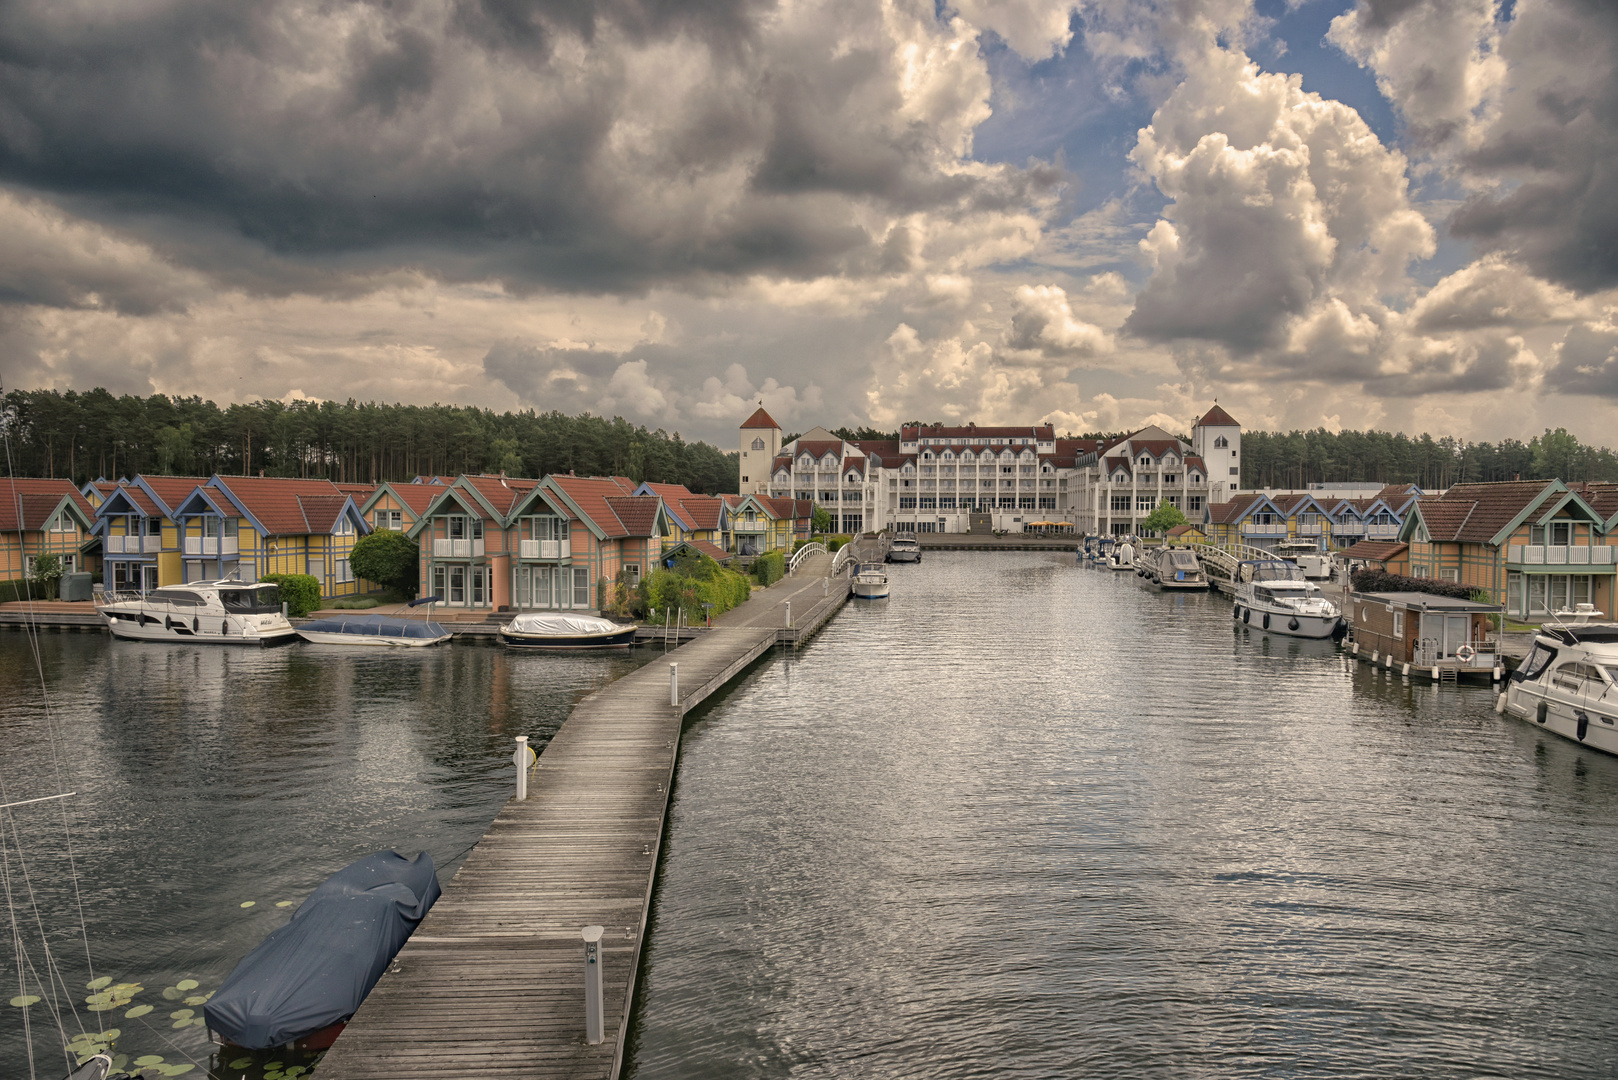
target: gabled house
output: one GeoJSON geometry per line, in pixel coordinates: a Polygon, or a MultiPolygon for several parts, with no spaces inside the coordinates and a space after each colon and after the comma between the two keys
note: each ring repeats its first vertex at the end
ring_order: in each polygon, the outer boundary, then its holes
{"type": "Polygon", "coordinates": [[[1306,543],[1314,545],[1317,550],[1329,550],[1333,533],[1333,519],[1326,507],[1311,495],[1300,493],[1273,496],[1271,501],[1285,517],[1287,528],[1286,543],[1294,549],[1301,548],[1306,543]]]}
{"type": "Polygon", "coordinates": [[[443,486],[418,483],[401,483],[383,482],[360,504],[361,513],[373,530],[384,529],[408,534],[435,499],[443,493],[443,486]]]}
{"type": "Polygon", "coordinates": [[[1439,497],[1416,500],[1398,538],[1409,545],[1410,574],[1458,582],[1489,594],[1493,603],[1503,603],[1508,618],[1536,622],[1584,601],[1611,615],[1618,564],[1618,548],[1609,543],[1608,518],[1560,480],[1456,484],[1439,497]]]}
{"type": "Polygon", "coordinates": [[[140,476],[121,482],[108,492],[96,511],[96,531],[101,545],[106,589],[116,592],[145,592],[158,586],[184,583],[186,579],[180,534],[175,517],[176,510],[200,486],[208,482],[206,477],[140,476]]]}
{"type": "Polygon", "coordinates": [[[325,598],[357,595],[366,589],[349,568],[349,555],[357,538],[369,531],[353,499],[327,480],[216,475],[195,489],[175,509],[172,515],[178,536],[184,581],[215,580],[234,577],[253,582],[269,574],[305,574],[315,577],[325,598]]]}
{"type": "Polygon", "coordinates": [[[729,529],[729,510],[723,498],[692,493],[682,485],[643,482],[632,493],[638,496],[652,495],[662,499],[670,530],[663,538],[665,549],[682,542],[704,542],[722,551],[727,548],[726,540],[729,529]]]}
{"type": "Polygon", "coordinates": [[[1204,515],[1204,525],[1211,542],[1222,547],[1237,545],[1269,549],[1287,539],[1290,531],[1287,512],[1268,496],[1261,493],[1237,495],[1226,502],[1211,504],[1204,515]]]}
{"type": "MultiPolygon", "coordinates": [[[[498,476],[460,476],[446,485],[426,483],[419,486],[435,495],[404,534],[421,543],[421,596],[438,595],[447,606],[498,609],[511,606],[512,560],[519,550],[518,535],[506,526],[516,507],[541,484],[539,480],[498,476]]],[[[417,485],[395,485],[394,494],[417,485]]]]}
{"type": "Polygon", "coordinates": [[[547,500],[567,513],[572,523],[571,533],[572,607],[599,606],[604,585],[614,582],[621,570],[631,588],[656,565],[665,538],[674,528],[662,498],[654,494],[636,494],[636,484],[624,477],[585,477],[552,475],[546,478],[541,489],[547,500]]]}
{"type": "Polygon", "coordinates": [[[93,507],[81,492],[66,479],[0,478],[0,579],[14,580],[26,577],[33,569],[35,559],[42,555],[54,555],[59,558],[64,573],[99,569],[93,556],[84,550],[90,544],[95,522],[93,507]]]}

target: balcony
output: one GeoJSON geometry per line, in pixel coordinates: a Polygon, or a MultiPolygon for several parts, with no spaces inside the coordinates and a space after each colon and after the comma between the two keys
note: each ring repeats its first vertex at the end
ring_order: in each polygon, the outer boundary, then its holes
{"type": "Polygon", "coordinates": [[[571,558],[571,540],[521,540],[519,546],[519,558],[527,560],[555,560],[571,558]]]}
{"type": "Polygon", "coordinates": [[[184,541],[183,550],[186,555],[214,556],[238,554],[239,545],[236,537],[200,537],[187,536],[184,541]]]}
{"type": "Polygon", "coordinates": [[[485,554],[485,545],[482,539],[471,540],[467,539],[435,539],[433,541],[432,553],[434,558],[447,558],[454,559],[479,557],[485,554]]]}
{"type": "Polygon", "coordinates": [[[1280,522],[1267,524],[1244,521],[1241,527],[1242,534],[1246,536],[1285,536],[1288,528],[1284,522],[1280,522]]]}
{"type": "Polygon", "coordinates": [[[1507,565],[1534,566],[1597,566],[1606,567],[1618,565],[1618,548],[1610,545],[1582,546],[1512,544],[1508,546],[1507,565]]]}
{"type": "Polygon", "coordinates": [[[104,549],[106,554],[129,554],[154,553],[160,551],[160,536],[142,536],[138,535],[126,536],[110,535],[104,538],[104,549]]]}
{"type": "Polygon", "coordinates": [[[732,531],[739,533],[757,534],[766,532],[768,527],[767,521],[763,519],[748,519],[744,518],[733,522],[732,531]]]}
{"type": "Polygon", "coordinates": [[[1401,526],[1397,524],[1373,524],[1365,525],[1365,536],[1369,539],[1394,540],[1399,534],[1401,526]]]}
{"type": "Polygon", "coordinates": [[[1364,522],[1356,519],[1351,519],[1334,523],[1333,529],[1334,535],[1341,537],[1354,536],[1365,536],[1366,526],[1364,522]]]}

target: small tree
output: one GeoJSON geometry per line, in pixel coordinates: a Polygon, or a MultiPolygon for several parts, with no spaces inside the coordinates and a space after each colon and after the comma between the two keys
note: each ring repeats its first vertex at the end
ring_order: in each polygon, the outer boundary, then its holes
{"type": "Polygon", "coordinates": [[[812,532],[820,534],[829,533],[834,527],[834,520],[831,512],[817,503],[813,506],[811,521],[812,532]]]}
{"type": "Polygon", "coordinates": [[[1171,529],[1187,523],[1187,519],[1181,510],[1166,499],[1141,522],[1142,529],[1156,533],[1165,534],[1171,529]]]}
{"type": "Polygon", "coordinates": [[[34,558],[30,578],[39,584],[41,599],[55,599],[63,571],[60,556],[53,554],[42,554],[34,558]]]}
{"type": "Polygon", "coordinates": [[[419,581],[419,549],[415,543],[401,533],[386,529],[379,529],[357,541],[350,555],[350,566],[356,576],[397,591],[412,598],[416,595],[419,581]]]}

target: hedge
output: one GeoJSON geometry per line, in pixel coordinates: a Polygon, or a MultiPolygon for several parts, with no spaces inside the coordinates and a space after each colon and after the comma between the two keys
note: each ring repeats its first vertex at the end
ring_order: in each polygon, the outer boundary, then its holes
{"type": "Polygon", "coordinates": [[[265,583],[278,585],[281,599],[286,604],[291,617],[304,617],[321,607],[320,583],[312,575],[292,573],[263,575],[260,580],[265,583]]]}
{"type": "Polygon", "coordinates": [[[1364,568],[1351,573],[1351,581],[1354,592],[1416,592],[1464,600],[1471,599],[1474,589],[1470,586],[1432,578],[1419,578],[1396,575],[1375,568],[1364,568]]]}
{"type": "Polygon", "coordinates": [[[678,557],[674,569],[658,568],[644,579],[646,605],[660,612],[665,622],[671,609],[683,610],[687,623],[700,623],[704,616],[703,603],[711,605],[711,614],[717,616],[745,602],[751,594],[751,586],[744,575],[724,569],[707,555],[678,557]]]}
{"type": "Polygon", "coordinates": [[[21,579],[0,582],[0,602],[36,600],[53,600],[57,598],[59,579],[45,581],[21,579]]]}
{"type": "Polygon", "coordinates": [[[764,586],[768,586],[785,576],[786,568],[786,562],[784,554],[778,550],[768,552],[755,558],[751,568],[756,579],[764,586]]]}

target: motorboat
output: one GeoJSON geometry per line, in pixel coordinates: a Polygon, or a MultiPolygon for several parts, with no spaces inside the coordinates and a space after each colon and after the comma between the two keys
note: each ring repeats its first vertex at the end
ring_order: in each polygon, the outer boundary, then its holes
{"type": "Polygon", "coordinates": [[[509,647],[525,649],[571,650],[627,647],[632,644],[637,628],[637,624],[623,624],[595,616],[553,612],[520,614],[499,628],[499,639],[509,647]]]}
{"type": "Polygon", "coordinates": [[[294,640],[298,633],[283,612],[278,587],[272,584],[221,580],[160,587],[146,594],[109,594],[98,605],[98,610],[107,620],[112,636],[131,640],[260,645],[294,640]]]}
{"type": "Polygon", "coordinates": [[[921,559],[921,550],[918,539],[911,537],[904,537],[900,536],[893,539],[885,560],[889,562],[912,562],[919,563],[921,559]]]}
{"type": "Polygon", "coordinates": [[[1121,541],[1114,544],[1107,561],[1108,568],[1115,571],[1132,571],[1136,569],[1135,560],[1135,548],[1127,541],[1121,541]]]}
{"type": "Polygon", "coordinates": [[[1558,612],[1559,619],[1541,625],[1528,656],[1511,676],[1505,693],[1497,700],[1497,711],[1518,717],[1568,739],[1610,754],[1618,754],[1618,623],[1595,621],[1603,614],[1587,603],[1571,612],[1558,612]]]}
{"type": "Polygon", "coordinates": [[[1196,554],[1190,548],[1165,546],[1148,553],[1144,560],[1147,578],[1161,590],[1206,590],[1209,584],[1208,579],[1196,554]]]}
{"type": "Polygon", "coordinates": [[[320,644],[363,647],[427,647],[450,640],[452,634],[439,622],[375,614],[340,613],[296,627],[298,635],[308,642],[320,644]]]}
{"type": "Polygon", "coordinates": [[[251,1049],[287,1048],[312,1052],[329,1048],[440,894],[434,862],[426,851],[409,858],[390,850],[369,855],[330,875],[296,910],[288,923],[275,930],[240,961],[202,1011],[210,1036],[229,1046],[251,1049]]]}
{"type": "Polygon", "coordinates": [[[1340,609],[1326,598],[1319,586],[1305,579],[1297,566],[1285,560],[1248,560],[1238,563],[1233,614],[1240,624],[1274,634],[1317,639],[1331,637],[1337,632],[1342,622],[1340,609]]]}
{"type": "Polygon", "coordinates": [[[881,599],[889,597],[889,584],[887,575],[882,564],[871,563],[859,566],[852,583],[852,595],[857,598],[866,599],[881,599]]]}

